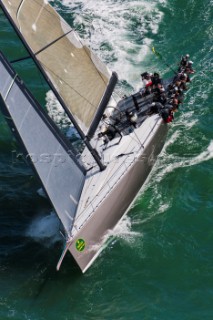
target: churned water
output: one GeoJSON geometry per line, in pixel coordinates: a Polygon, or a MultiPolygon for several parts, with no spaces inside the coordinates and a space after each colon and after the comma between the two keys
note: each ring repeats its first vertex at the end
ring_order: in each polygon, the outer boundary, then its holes
{"type": "MultiPolygon", "coordinates": [[[[172,71],[166,64],[175,69],[182,54],[190,53],[196,70],[185,99],[184,103],[171,126],[165,146],[147,182],[129,213],[112,233],[113,240],[85,275],[82,275],[70,256],[66,257],[60,272],[56,272],[55,266],[60,255],[62,247],[58,220],[46,199],[40,196],[40,185],[26,164],[17,157],[18,147],[10,133],[4,118],[0,117],[0,320],[10,319],[21,320],[88,320],[208,320],[213,319],[213,175],[213,154],[212,57],[213,21],[212,0],[116,0],[50,1],[64,18],[74,26],[80,34],[109,66],[119,74],[122,84],[120,90],[130,93],[140,87],[140,74],[144,71],[158,71],[165,76],[172,76],[172,71]],[[149,49],[153,44],[164,60],[157,58],[149,49]]],[[[0,48],[11,60],[26,54],[2,12],[0,12],[0,48]]],[[[43,103],[45,90],[44,83],[35,71],[32,62],[22,62],[15,67],[38,99],[43,103]]]]}

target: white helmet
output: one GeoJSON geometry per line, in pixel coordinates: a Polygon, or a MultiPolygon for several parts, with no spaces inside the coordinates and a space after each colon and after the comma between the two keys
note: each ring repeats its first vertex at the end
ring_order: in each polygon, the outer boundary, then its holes
{"type": "Polygon", "coordinates": [[[193,64],[193,61],[189,61],[189,64],[193,64]]]}
{"type": "Polygon", "coordinates": [[[188,54],[187,53],[185,57],[188,58],[191,56],[188,54]]]}

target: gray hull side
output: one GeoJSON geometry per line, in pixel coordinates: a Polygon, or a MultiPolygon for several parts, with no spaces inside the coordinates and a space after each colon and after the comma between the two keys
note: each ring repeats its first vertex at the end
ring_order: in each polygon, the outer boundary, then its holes
{"type": "Polygon", "coordinates": [[[144,149],[143,153],[128,172],[123,177],[114,189],[102,203],[84,226],[73,239],[69,246],[69,250],[83,272],[86,271],[97,257],[103,248],[104,237],[109,229],[113,229],[118,222],[126,212],[144,183],[154,164],[156,158],[162,149],[163,147],[168,129],[167,125],[161,124],[158,129],[149,145],[144,149]],[[78,251],[76,248],[76,241],[82,238],[85,242],[85,247],[83,251],[78,251]]]}

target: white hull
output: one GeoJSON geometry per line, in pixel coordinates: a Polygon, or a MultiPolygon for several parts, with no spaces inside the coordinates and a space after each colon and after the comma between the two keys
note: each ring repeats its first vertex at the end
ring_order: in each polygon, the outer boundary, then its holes
{"type": "MultiPolygon", "coordinates": [[[[108,170],[99,173],[99,177],[95,174],[97,181],[96,189],[102,190],[99,196],[99,200],[96,193],[92,195],[94,204],[92,213],[91,210],[92,202],[82,211],[83,205],[79,207],[72,236],[67,243],[66,250],[69,250],[83,272],[88,269],[103,249],[104,244],[107,239],[106,236],[109,230],[114,228],[121,218],[126,213],[140,190],[153,166],[157,156],[160,152],[165,141],[168,127],[164,124],[159,116],[155,115],[146,120],[144,124],[140,128],[136,129],[141,134],[139,138],[143,146],[140,146],[140,150],[137,154],[133,161],[128,163],[128,169],[123,162],[123,174],[119,177],[119,172],[117,172],[116,183],[103,193],[103,189],[98,185],[98,181],[105,181],[106,186],[105,176],[108,176],[108,181],[110,181],[110,163],[108,170]],[[143,140],[148,125],[150,128],[149,133],[143,144],[143,140]],[[83,247],[78,248],[79,238],[82,243],[83,247]],[[152,129],[150,126],[152,123],[152,129]]],[[[85,186],[81,198],[83,202],[93,190],[91,183],[91,174],[88,182],[85,186]]],[[[135,141],[135,146],[132,141],[129,146],[138,148],[138,142],[135,141]]]]}

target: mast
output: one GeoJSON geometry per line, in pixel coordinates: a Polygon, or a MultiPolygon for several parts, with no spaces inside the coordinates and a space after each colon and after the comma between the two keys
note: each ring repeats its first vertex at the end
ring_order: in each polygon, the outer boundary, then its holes
{"type": "Polygon", "coordinates": [[[109,83],[104,95],[100,103],[95,116],[91,125],[88,131],[87,136],[89,140],[92,138],[97,128],[105,110],[108,103],[111,97],[113,91],[117,83],[118,79],[117,73],[115,72],[113,72],[109,83]]]}
{"type": "Polygon", "coordinates": [[[28,52],[38,68],[41,73],[58,100],[61,105],[66,112],[71,121],[76,129],[82,140],[92,155],[99,167],[102,172],[106,167],[101,161],[101,159],[96,149],[93,148],[89,141],[89,139],[84,133],[81,129],[74,117],[70,111],[67,107],[64,101],[49,78],[44,71],[41,65],[37,59],[35,54],[32,51],[28,44],[23,37],[21,33],[15,24],[2,3],[2,1],[0,1],[0,5],[5,15],[9,21],[18,36],[28,52]]]}

